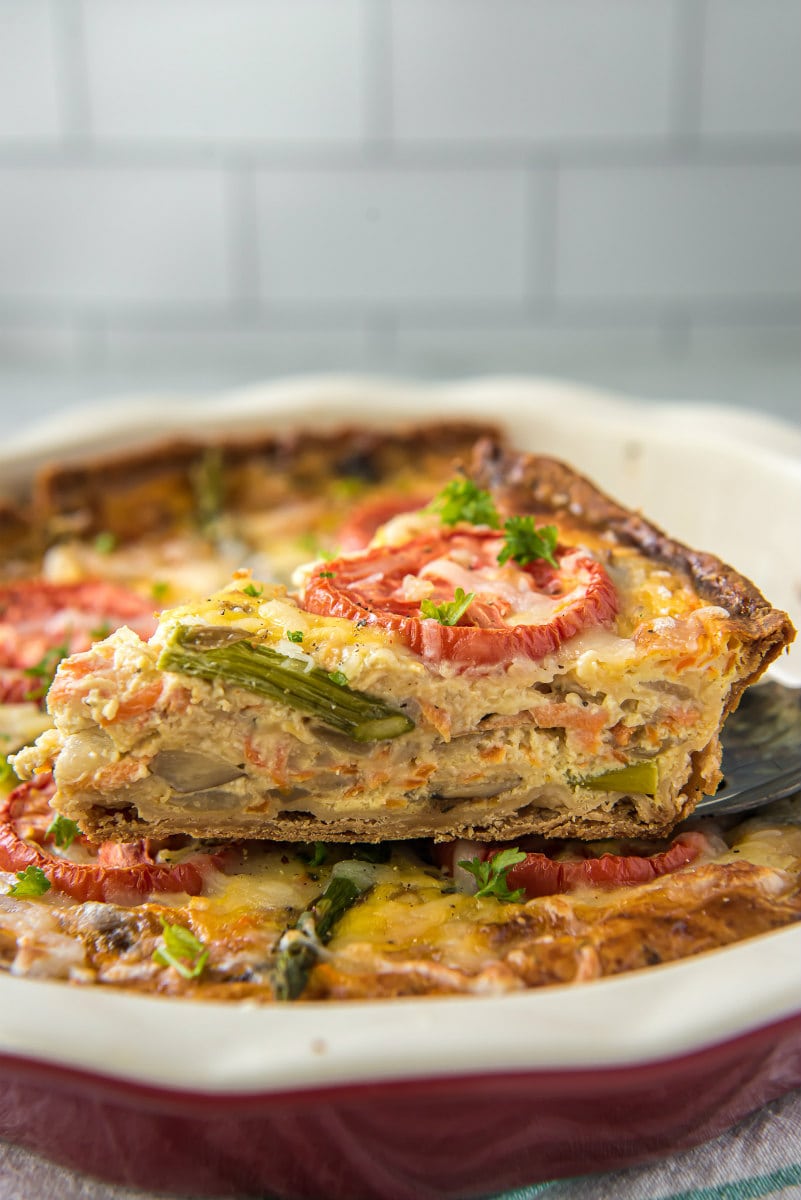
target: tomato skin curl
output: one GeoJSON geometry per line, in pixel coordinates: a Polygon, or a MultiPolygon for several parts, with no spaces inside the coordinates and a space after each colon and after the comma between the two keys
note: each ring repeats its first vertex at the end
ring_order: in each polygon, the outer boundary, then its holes
{"type": "Polygon", "coordinates": [[[430,501],[430,495],[412,494],[392,494],[357,503],[350,512],[347,519],[338,532],[338,542],[342,553],[352,553],[366,548],[379,528],[392,519],[402,514],[417,511],[430,501]]]}
{"type": "MultiPolygon", "coordinates": [[[[600,856],[564,861],[557,860],[541,852],[527,852],[524,860],[507,869],[506,880],[510,890],[523,889],[527,900],[571,892],[581,888],[612,888],[642,885],[686,867],[699,858],[710,847],[707,838],[699,831],[685,831],[675,837],[667,848],[651,855],[633,854],[616,855],[607,853],[600,856]]],[[[440,866],[452,874],[455,842],[435,846],[434,857],[440,866]]],[[[476,856],[482,861],[489,860],[509,846],[476,843],[476,856]]]]}
{"type": "MultiPolygon", "coordinates": [[[[689,832],[678,835],[667,849],[650,856],[605,854],[597,858],[589,858],[576,861],[556,861],[541,853],[529,853],[523,861],[508,870],[507,879],[510,889],[523,888],[528,899],[573,891],[581,887],[597,888],[641,885],[685,867],[698,858],[708,843],[702,834],[689,832]]],[[[493,847],[487,857],[491,857],[501,848],[493,847]]]]}
{"type": "Polygon", "coordinates": [[[52,776],[46,773],[19,785],[8,797],[0,810],[0,870],[18,872],[32,866],[41,869],[54,890],[63,893],[80,902],[95,901],[129,905],[147,902],[154,893],[183,893],[199,896],[210,871],[220,868],[223,855],[198,853],[175,865],[154,862],[143,843],[134,843],[118,846],[114,843],[103,843],[97,847],[97,859],[91,863],[76,863],[51,853],[40,843],[45,841],[44,827],[53,814],[48,802],[56,790],[52,776]],[[23,821],[34,828],[35,837],[21,837],[16,826],[23,821]]]}
{"type": "Polygon", "coordinates": [[[431,664],[446,662],[461,670],[508,663],[520,658],[539,660],[556,651],[566,641],[590,626],[611,623],[618,610],[617,592],[602,564],[572,548],[557,547],[558,571],[541,561],[521,569],[539,594],[547,597],[560,581],[562,561],[570,557],[572,574],[580,579],[579,596],[567,597],[563,606],[545,623],[506,625],[499,617],[494,623],[473,623],[469,609],[453,627],[421,616],[419,601],[406,601],[398,597],[404,578],[417,575],[429,564],[472,545],[478,562],[486,563],[500,542],[498,531],[472,528],[438,532],[395,547],[379,547],[325,563],[325,569],[311,576],[305,586],[301,603],[307,611],[384,629],[397,635],[412,651],[431,664]]]}

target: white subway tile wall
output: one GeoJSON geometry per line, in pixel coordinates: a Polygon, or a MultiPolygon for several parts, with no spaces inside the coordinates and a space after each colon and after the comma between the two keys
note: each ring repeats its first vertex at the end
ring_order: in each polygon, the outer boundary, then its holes
{"type": "Polygon", "coordinates": [[[651,346],[681,358],[704,346],[738,345],[742,327],[779,331],[783,347],[801,309],[801,4],[794,0],[401,0],[0,0],[0,361],[126,367],[143,361],[245,363],[255,372],[364,367],[404,371],[569,370],[572,357],[647,354],[651,346]]]}
{"type": "Polygon", "coordinates": [[[50,0],[0,0],[0,143],[12,144],[29,138],[45,140],[57,138],[61,134],[59,60],[56,34],[51,17],[50,0]]]}
{"type": "Polygon", "coordinates": [[[127,309],[131,306],[157,311],[166,307],[223,308],[232,295],[226,240],[226,181],[221,171],[202,168],[183,171],[166,168],[76,166],[69,168],[47,164],[32,169],[0,168],[0,301],[44,310],[127,309]]]}
{"type": "Polygon", "coordinates": [[[361,0],[168,0],[84,0],[83,20],[91,131],[100,141],[178,140],[229,143],[275,142],[284,145],[361,143],[366,129],[366,25],[361,0]]]}
{"type": "Polygon", "coordinates": [[[699,308],[721,303],[744,305],[764,299],[798,297],[801,278],[801,166],[769,164],[755,172],[750,165],[671,164],[626,165],[611,169],[565,167],[560,182],[556,251],[558,296],[568,301],[623,301],[640,305],[678,302],[699,308]]]}
{"type": "Polygon", "coordinates": [[[709,4],[702,70],[701,127],[704,133],[723,136],[784,136],[797,139],[801,133],[801,4],[788,0],[709,0],[709,4]]]}
{"type": "Polygon", "coordinates": [[[532,253],[527,250],[529,230],[542,206],[541,185],[523,169],[353,168],[349,170],[258,172],[256,197],[261,297],[265,304],[352,309],[362,315],[388,308],[408,311],[417,306],[445,309],[494,304],[522,305],[543,286],[539,247],[532,253]]]}
{"type": "Polygon", "coordinates": [[[391,0],[393,107],[396,136],[400,142],[455,142],[464,145],[505,139],[522,144],[609,140],[623,142],[665,137],[669,133],[676,16],[673,0],[540,0],[530,3],[510,0],[391,0]]]}

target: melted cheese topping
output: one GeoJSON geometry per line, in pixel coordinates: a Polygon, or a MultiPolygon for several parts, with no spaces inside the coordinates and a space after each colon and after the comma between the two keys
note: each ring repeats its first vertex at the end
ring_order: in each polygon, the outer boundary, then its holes
{"type": "MultiPolygon", "coordinates": [[[[501,992],[551,983],[578,982],[699,951],[801,918],[801,797],[726,830],[708,819],[702,822],[708,851],[690,866],[641,886],[588,889],[511,904],[457,892],[452,879],[424,860],[414,845],[395,845],[388,863],[359,865],[370,889],[339,919],[327,944],[319,944],[304,995],[342,998],[437,992],[501,992]]],[[[198,997],[271,999],[275,965],[284,934],[323,891],[342,852],[331,848],[325,865],[313,868],[295,847],[245,845],[240,863],[228,865],[229,874],[211,873],[202,896],[164,895],[134,909],[99,903],[77,905],[53,891],[31,901],[7,895],[15,877],[0,872],[0,963],[17,974],[110,984],[198,997]],[[162,933],[162,920],[190,929],[208,951],[208,964],[197,979],[187,980],[153,957],[162,933]]],[[[609,842],[594,844],[594,854],[612,853],[621,847],[609,842]]]]}

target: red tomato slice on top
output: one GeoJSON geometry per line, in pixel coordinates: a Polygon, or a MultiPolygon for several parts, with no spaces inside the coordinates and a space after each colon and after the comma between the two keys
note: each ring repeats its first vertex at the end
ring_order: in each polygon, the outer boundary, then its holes
{"type": "Polygon", "coordinates": [[[555,552],[558,568],[541,559],[523,567],[512,561],[500,567],[497,560],[504,543],[503,535],[494,530],[458,528],[438,531],[397,546],[382,546],[328,562],[307,581],[301,601],[306,611],[381,627],[394,632],[414,651],[431,663],[447,661],[461,668],[510,662],[521,657],[537,660],[557,650],[562,643],[589,626],[612,621],[617,611],[617,593],[603,566],[584,551],[559,545],[555,552]],[[425,599],[438,605],[454,599],[456,587],[475,597],[455,626],[422,616],[421,603],[425,599]]]}
{"type": "Polygon", "coordinates": [[[404,495],[397,493],[366,500],[354,506],[339,531],[338,541],[343,553],[350,553],[364,549],[370,542],[378,529],[392,519],[402,514],[419,510],[431,500],[431,495],[404,495]]]}

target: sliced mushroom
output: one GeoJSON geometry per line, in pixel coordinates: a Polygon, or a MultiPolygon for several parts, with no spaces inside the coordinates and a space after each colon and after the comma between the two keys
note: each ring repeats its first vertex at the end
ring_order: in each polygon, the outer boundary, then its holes
{"type": "Polygon", "coordinates": [[[207,756],[194,751],[174,749],[160,751],[153,760],[151,767],[152,771],[167,782],[174,791],[183,794],[192,793],[221,786],[244,776],[246,772],[239,767],[216,757],[207,756]]]}

